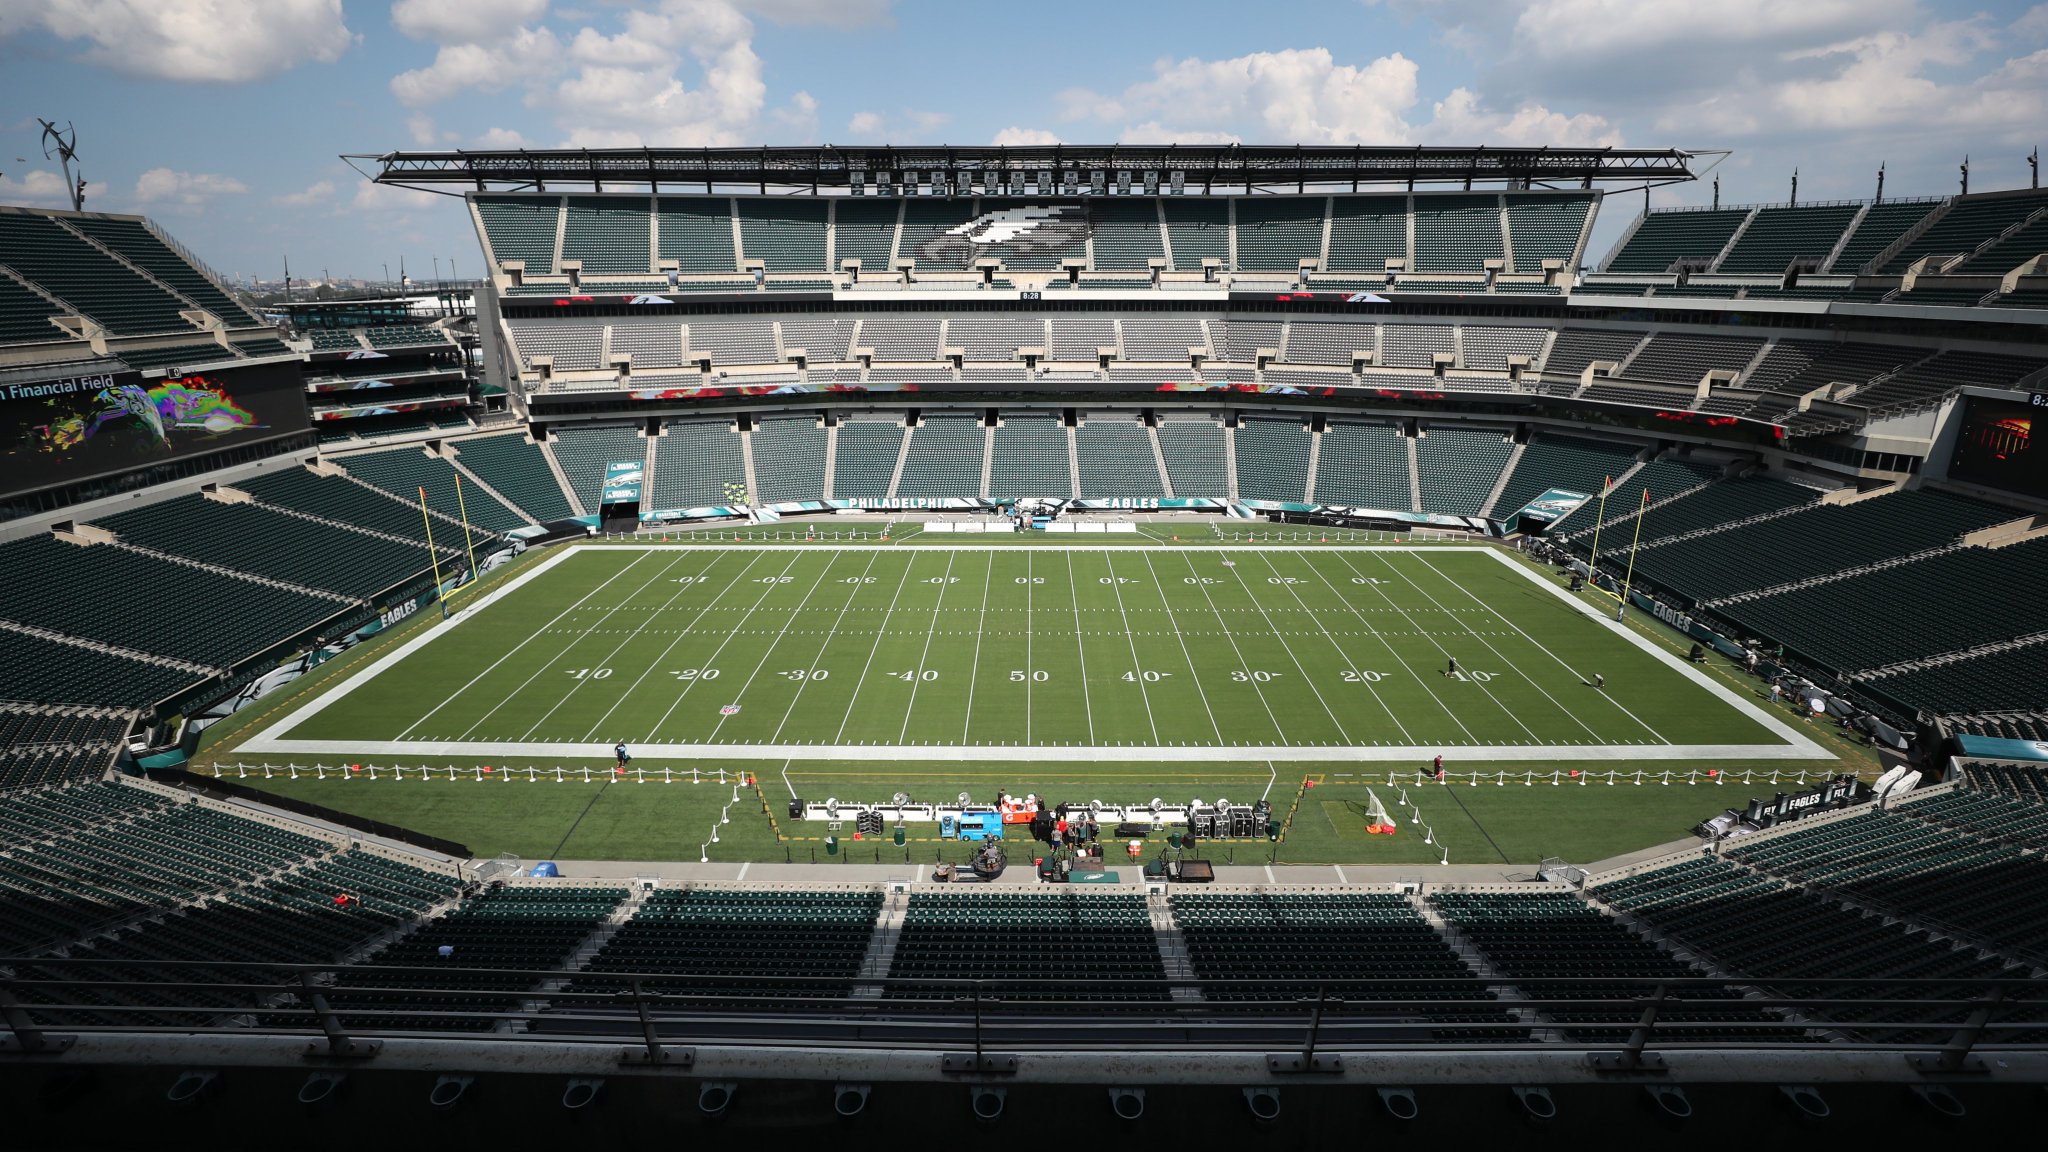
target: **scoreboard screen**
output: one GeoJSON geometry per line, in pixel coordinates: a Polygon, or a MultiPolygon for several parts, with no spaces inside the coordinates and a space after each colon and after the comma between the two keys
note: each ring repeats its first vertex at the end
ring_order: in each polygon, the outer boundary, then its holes
{"type": "Polygon", "coordinates": [[[2048,499],[2048,445],[2039,444],[2034,434],[2048,417],[2048,395],[2034,394],[2027,402],[1966,396],[1948,474],[1951,479],[1998,488],[2017,494],[2048,499]]]}
{"type": "Polygon", "coordinates": [[[84,372],[0,383],[0,493],[15,494],[91,479],[193,455],[261,442],[306,431],[310,424],[299,363],[286,362],[194,372],[182,376],[145,378],[140,372],[84,372]]]}

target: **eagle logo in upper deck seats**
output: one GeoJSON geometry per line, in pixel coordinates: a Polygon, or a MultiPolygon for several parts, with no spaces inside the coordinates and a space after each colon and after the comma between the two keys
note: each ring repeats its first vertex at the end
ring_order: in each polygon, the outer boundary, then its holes
{"type": "Polygon", "coordinates": [[[967,269],[979,258],[1033,257],[1081,258],[1090,232],[1086,206],[1078,204],[1020,205],[983,213],[918,245],[915,257],[920,265],[967,269]]]}

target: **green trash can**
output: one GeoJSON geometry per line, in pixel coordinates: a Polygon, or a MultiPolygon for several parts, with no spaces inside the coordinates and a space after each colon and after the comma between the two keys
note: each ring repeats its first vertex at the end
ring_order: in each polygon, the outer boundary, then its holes
{"type": "Polygon", "coordinates": [[[1181,833],[1176,831],[1168,833],[1167,842],[1169,848],[1177,849],[1181,846],[1182,838],[1181,833]]]}
{"type": "Polygon", "coordinates": [[[1277,843],[1281,836],[1281,827],[1277,824],[1269,823],[1267,833],[1269,841],[1277,843]]]}
{"type": "Polygon", "coordinates": [[[897,846],[903,846],[906,842],[906,832],[903,826],[900,824],[893,828],[893,843],[897,846]]]}
{"type": "Polygon", "coordinates": [[[837,855],[839,848],[838,838],[834,835],[828,835],[825,839],[825,848],[828,856],[833,856],[837,855]]]}

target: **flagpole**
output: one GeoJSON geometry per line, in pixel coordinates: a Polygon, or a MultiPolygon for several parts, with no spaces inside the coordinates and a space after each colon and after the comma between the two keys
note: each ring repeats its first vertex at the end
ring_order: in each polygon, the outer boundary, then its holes
{"type": "Polygon", "coordinates": [[[435,583],[436,598],[440,605],[443,619],[447,618],[446,599],[440,595],[440,586],[441,580],[438,568],[438,555],[433,542],[430,517],[423,485],[417,488],[427,539],[427,545],[435,583]]]}
{"type": "Polygon", "coordinates": [[[1617,608],[1617,621],[1623,619],[1628,601],[1628,596],[1632,580],[1633,567],[1640,538],[1640,532],[1650,498],[1650,490],[1646,487],[1643,494],[1643,505],[1636,518],[1636,528],[1630,551],[1620,603],[1617,608]]]}

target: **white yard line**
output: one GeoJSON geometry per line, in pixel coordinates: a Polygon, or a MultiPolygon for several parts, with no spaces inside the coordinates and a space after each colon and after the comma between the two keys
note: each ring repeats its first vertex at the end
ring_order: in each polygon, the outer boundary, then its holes
{"type": "MultiPolygon", "coordinates": [[[[797,606],[789,612],[783,624],[762,654],[755,667],[741,687],[739,692],[729,697],[731,703],[738,705],[793,624],[801,617],[810,599],[822,585],[838,557],[832,556],[820,572],[797,606]]],[[[722,711],[712,730],[704,739],[703,743],[715,743],[718,735],[729,716],[722,711]]]]}
{"type": "Polygon", "coordinates": [[[1024,582],[1026,589],[1026,626],[1025,630],[1026,648],[1025,671],[1026,705],[1024,712],[1025,724],[1025,743],[1029,745],[1032,741],[1032,718],[1033,706],[1032,675],[1036,670],[1033,660],[1033,639],[1035,632],[1033,625],[1033,588],[1031,581],[1033,570],[1031,553],[1026,552],[1027,572],[1024,582]]]}
{"type": "Polygon", "coordinates": [[[1155,588],[1169,617],[1169,623],[1183,654],[1184,661],[1188,667],[1190,679],[1202,701],[1216,739],[1219,745],[1224,743],[1220,728],[1201,681],[1200,673],[1194,667],[1175,611],[1166,596],[1164,584],[1152,563],[1150,555],[1141,553],[1145,560],[1155,588]]]}
{"type": "MultiPolygon", "coordinates": [[[[594,739],[618,709],[666,659],[671,651],[703,621],[725,595],[738,586],[759,559],[758,555],[749,559],[746,565],[727,585],[712,596],[689,624],[684,627],[625,690],[614,704],[585,735],[585,739],[594,739]]],[[[700,578],[711,569],[707,568],[698,574],[700,578]]]]}
{"type": "MultiPolygon", "coordinates": [[[[1428,759],[1442,749],[1420,746],[1233,747],[1226,745],[1197,675],[1196,684],[1217,741],[1217,746],[1154,745],[1103,748],[969,745],[964,734],[959,745],[701,745],[640,743],[644,755],[677,760],[906,761],[1196,762],[1219,763],[1266,759],[1282,762],[1393,762],[1428,759]]],[[[289,732],[493,605],[576,556],[603,551],[678,551],[694,546],[754,552],[802,552],[789,545],[580,544],[549,557],[329,687],[273,727],[239,745],[250,754],[513,757],[519,755],[610,760],[611,745],[563,743],[510,744],[486,741],[411,741],[297,740],[289,732]]],[[[1479,763],[1575,759],[1599,762],[1702,760],[1833,760],[1834,755],[1744,696],[1489,546],[1439,545],[1428,551],[1486,553],[1544,592],[1699,686],[1782,741],[1778,744],[1644,745],[1473,745],[1460,758],[1479,763]]],[[[1293,551],[1348,553],[1417,551],[1406,545],[1203,546],[1203,552],[1293,551]]],[[[1141,550],[1192,675],[1193,667],[1176,617],[1147,551],[1141,550]]],[[[983,552],[992,560],[1005,546],[947,544],[922,546],[911,551],[983,552]]],[[[880,552],[896,545],[842,544],[834,550],[880,552]]],[[[1373,635],[1379,632],[1340,593],[1338,598],[1373,635]]],[[[1326,574],[1312,562],[1310,568],[1335,592],[1326,574]]],[[[1080,547],[1084,550],[1114,553],[1118,546],[1080,547]]],[[[1409,667],[1383,635],[1396,660],[1409,667]]]]}
{"type": "Polygon", "coordinates": [[[915,565],[915,559],[906,562],[902,577],[876,633],[875,638],[845,713],[832,741],[836,745],[843,737],[844,730],[857,708],[859,695],[864,688],[867,675],[870,670],[875,656],[887,632],[889,622],[902,591],[907,582],[909,572],[915,565]]]}
{"type": "MultiPolygon", "coordinates": [[[[1293,763],[1342,763],[1425,762],[1442,750],[1439,746],[1214,746],[858,745],[721,745],[636,743],[635,762],[724,760],[828,762],[1159,762],[1242,763],[1266,760],[1293,763]]],[[[1663,762],[1707,760],[1833,760],[1837,757],[1809,740],[1797,745],[1716,744],[1712,745],[1480,745],[1458,754],[1463,763],[1509,763],[1529,761],[1663,762]]],[[[453,741],[377,741],[276,739],[265,736],[243,743],[238,750],[254,754],[287,754],[301,756],[362,756],[581,759],[611,761],[612,744],[596,743],[453,741]]]]}
{"type": "Polygon", "coordinates": [[[1115,594],[1132,658],[1132,674],[1140,690],[1153,740],[1158,741],[1158,731],[1149,699],[1149,690],[1146,686],[1145,671],[1135,646],[1135,640],[1130,620],[1121,595],[1120,577],[1115,573],[1113,562],[1105,555],[1106,566],[1111,574],[1112,587],[1115,594]]]}
{"type": "MultiPolygon", "coordinates": [[[[576,644],[589,635],[591,628],[587,626],[582,633],[562,646],[557,653],[539,666],[522,682],[495,704],[485,711],[458,738],[467,738],[479,726],[513,701],[546,672],[552,670],[557,662],[576,644]]],[[[626,596],[629,600],[674,569],[678,561],[672,561],[626,596]]],[[[615,604],[604,610],[599,622],[606,621],[622,609],[623,604],[615,604]]],[[[531,735],[531,728],[526,735],[531,735]]]]}
{"type": "MultiPolygon", "coordinates": [[[[1414,630],[1440,649],[1440,653],[1448,659],[1450,654],[1437,634],[1418,623],[1408,609],[1398,603],[1379,584],[1368,584],[1388,605],[1401,614],[1414,630]]],[[[1487,696],[1508,719],[1523,730],[1531,740],[1539,739],[1533,730],[1524,722],[1514,710],[1503,704],[1486,683],[1479,680],[1466,680],[1487,696]]],[[[1364,577],[1346,556],[1344,562],[1356,576],[1364,577]]]]}
{"type": "MultiPolygon", "coordinates": [[[[690,585],[686,584],[678,587],[660,607],[642,615],[622,640],[617,643],[600,661],[595,667],[609,667],[610,661],[625,647],[640,636],[649,623],[688,592],[690,585]]],[[[593,682],[588,676],[576,680],[567,692],[561,694],[555,701],[534,723],[520,739],[527,739],[576,694],[586,684],[593,682]]],[[[660,579],[673,569],[673,564],[647,583],[650,584],[660,579]]]]}
{"type": "Polygon", "coordinates": [[[1082,639],[1082,626],[1078,604],[1078,590],[1073,572],[1072,553],[1067,552],[1067,562],[1071,597],[1074,613],[1074,627],[1084,698],[1084,704],[1090,744],[1096,740],[1092,717],[1092,700],[1090,696],[1085,658],[1085,645],[1082,639]]]}
{"type": "MultiPolygon", "coordinates": [[[[1488,613],[1501,621],[1575,677],[1590,685],[1592,679],[1571,666],[1546,646],[1532,637],[1502,613],[1431,563],[1427,556],[1416,557],[1437,577],[1456,588],[1488,613]]],[[[1669,742],[1667,738],[1603,689],[1598,689],[1600,696],[1607,700],[1645,730],[1660,739],[1669,742]]],[[[1555,703],[1559,703],[1547,691],[1543,693],[1555,703]]],[[[1488,642],[1489,649],[1494,647],[1488,642]]],[[[1411,579],[1411,586],[1416,583],[1411,579]]],[[[1582,721],[1581,726],[1586,727],[1582,721]]]]}
{"type": "Polygon", "coordinates": [[[1231,646],[1238,662],[1238,668],[1244,672],[1246,682],[1251,686],[1279,736],[1286,738],[1286,728],[1278,720],[1265,696],[1263,689],[1253,674],[1256,670],[1244,657],[1235,637],[1217,608],[1205,585],[1199,583],[1200,575],[1193,566],[1191,557],[1184,556],[1190,575],[1196,578],[1196,586],[1201,592],[1218,622],[1224,636],[1231,646]]]}
{"type": "Polygon", "coordinates": [[[817,652],[809,662],[797,691],[786,708],[770,738],[771,742],[779,738],[790,717],[796,714],[802,695],[815,680],[820,662],[864,584],[867,577],[880,553],[870,555],[868,562],[850,589],[848,597],[828,628],[817,652]]]}
{"type": "Polygon", "coordinates": [[[1392,708],[1384,701],[1373,682],[1367,679],[1363,670],[1359,669],[1349,654],[1323,624],[1320,613],[1310,607],[1295,589],[1296,585],[1287,583],[1269,557],[1262,557],[1275,578],[1284,580],[1282,585],[1316,624],[1317,628],[1356,678],[1358,683],[1363,684],[1388,716],[1404,740],[1413,739],[1392,708]]]}
{"type": "MultiPolygon", "coordinates": [[[[942,579],[939,596],[936,600],[916,669],[918,676],[913,677],[911,695],[905,711],[904,721],[899,732],[899,743],[906,741],[908,729],[921,683],[921,675],[928,660],[932,637],[937,630],[937,625],[945,596],[949,586],[942,579]]],[[[950,577],[954,560],[953,556],[948,558],[944,577],[950,577]]]]}
{"type": "MultiPolygon", "coordinates": [[[[804,553],[799,551],[792,555],[788,564],[766,583],[761,594],[741,618],[725,635],[709,655],[699,664],[699,668],[711,666],[731,640],[779,585],[776,581],[785,576],[804,553]]],[[[701,675],[685,683],[682,690],[651,729],[646,742],[651,742],[694,687],[703,682],[701,675]]]]}
{"type": "Polygon", "coordinates": [[[1240,587],[1256,609],[1297,670],[1298,674],[1314,695],[1346,743],[1352,741],[1351,735],[1331,708],[1265,608],[1260,598],[1247,583],[1237,567],[1233,566],[1230,571],[1240,587]]]}
{"type": "Polygon", "coordinates": [[[1467,739],[1477,743],[1477,738],[1458,716],[1457,711],[1449,706],[1429,685],[1428,680],[1410,665],[1399,651],[1328,578],[1318,565],[1311,560],[1308,566],[1331,593],[1387,650],[1389,655],[1410,675],[1465,734],[1467,739]]]}
{"type": "MultiPolygon", "coordinates": [[[[377,670],[409,653],[429,639],[452,627],[467,616],[495,603],[498,599],[551,569],[575,553],[566,551],[470,605],[468,609],[431,628],[373,665],[367,671],[377,670]]],[[[399,738],[403,739],[427,719],[456,699],[509,658],[639,563],[641,556],[621,569],[517,644],[401,732],[399,738]]],[[[283,731],[316,713],[332,700],[346,694],[363,677],[359,674],[341,686],[339,691],[332,690],[288,720],[279,730],[283,731]]]]}
{"type": "Polygon", "coordinates": [[[970,680],[966,702],[961,739],[962,744],[967,744],[974,714],[973,705],[975,691],[978,679],[979,655],[983,636],[986,630],[987,600],[992,579],[993,553],[992,549],[988,554],[988,561],[986,565],[980,615],[977,625],[973,665],[970,670],[970,680]]]}
{"type": "Polygon", "coordinates": [[[1721,682],[1577,597],[1545,579],[1542,575],[1494,549],[1479,549],[1574,611],[1595,620],[1606,630],[1682,675],[1789,743],[1811,749],[1823,756],[1831,756],[1802,733],[1721,682]]]}
{"type": "MultiPolygon", "coordinates": [[[[1380,561],[1425,598],[1454,625],[1461,628],[1548,700],[1560,714],[1567,717],[1579,726],[1592,738],[1599,739],[1600,735],[1575,712],[1550,693],[1538,678],[1532,676],[1453,610],[1447,607],[1428,590],[1384,557],[1378,557],[1380,561]]],[[[1670,742],[1658,732],[1631,715],[1633,719],[1660,742],[1670,742]]]]}

